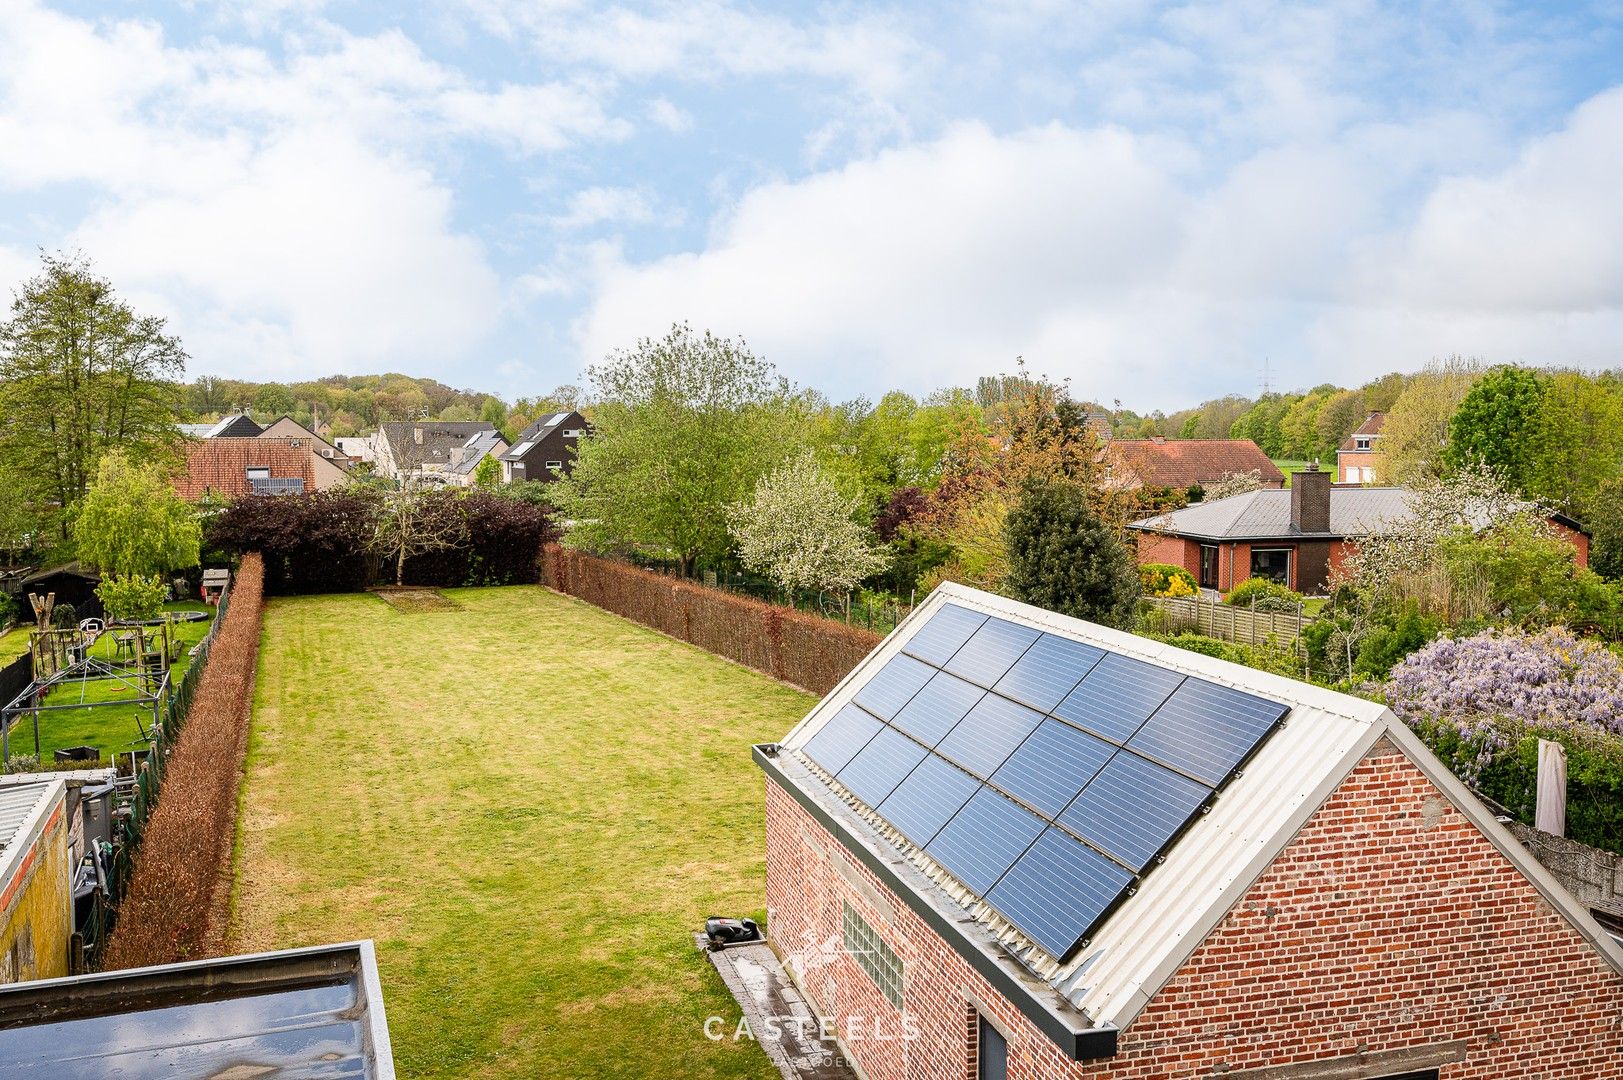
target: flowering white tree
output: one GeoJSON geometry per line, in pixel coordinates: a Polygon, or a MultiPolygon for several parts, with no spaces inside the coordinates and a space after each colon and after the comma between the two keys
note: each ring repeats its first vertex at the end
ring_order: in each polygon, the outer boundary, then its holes
{"type": "Polygon", "coordinates": [[[758,480],[753,498],[730,507],[728,524],[745,567],[769,577],[792,596],[815,589],[844,594],[865,578],[886,568],[889,557],[871,542],[868,529],[856,522],[857,500],[844,497],[809,452],[758,480]]]}
{"type": "Polygon", "coordinates": [[[1262,489],[1261,470],[1251,470],[1246,472],[1226,472],[1219,481],[1204,489],[1202,501],[1214,501],[1262,489]]]}

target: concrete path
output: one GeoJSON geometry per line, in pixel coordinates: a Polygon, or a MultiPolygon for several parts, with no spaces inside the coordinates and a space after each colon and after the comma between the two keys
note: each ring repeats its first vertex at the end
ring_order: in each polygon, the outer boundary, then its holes
{"type": "MultiPolygon", "coordinates": [[[[769,946],[764,943],[737,945],[711,952],[703,934],[695,934],[696,944],[705,950],[738,1003],[753,1035],[786,1080],[858,1080],[856,1073],[844,1059],[834,1039],[820,1039],[819,1022],[769,946]]],[[[733,1038],[734,1031],[724,1031],[724,1037],[733,1038]]]]}

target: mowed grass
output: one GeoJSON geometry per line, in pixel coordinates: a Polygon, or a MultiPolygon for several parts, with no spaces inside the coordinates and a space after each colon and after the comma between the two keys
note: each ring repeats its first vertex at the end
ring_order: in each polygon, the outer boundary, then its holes
{"type": "Polygon", "coordinates": [[[814,699],[579,602],[536,588],[447,590],[456,610],[404,613],[366,594],[276,600],[267,607],[237,853],[233,946],[242,952],[368,938],[376,940],[397,1065],[403,1077],[773,1077],[777,1073],[756,1045],[706,1040],[704,1018],[724,1015],[730,1032],[738,1012],[691,936],[708,913],[763,915],[763,780],[748,756],[751,743],[779,739],[814,699]]]}

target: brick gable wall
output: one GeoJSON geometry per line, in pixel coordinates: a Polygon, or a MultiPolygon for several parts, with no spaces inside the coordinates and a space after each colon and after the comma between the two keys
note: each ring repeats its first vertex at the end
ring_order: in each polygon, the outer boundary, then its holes
{"type": "Polygon", "coordinates": [[[870,1080],[961,1080],[969,1076],[967,1020],[975,1007],[988,1008],[1010,1039],[1010,1075],[1021,1080],[1140,1080],[1221,1076],[1224,1072],[1466,1040],[1466,1061],[1441,1066],[1441,1080],[1536,1077],[1552,1080],[1623,1079],[1623,981],[1537,891],[1400,751],[1385,742],[1362,761],[1122,1036],[1118,1057],[1095,1063],[1066,1062],[1056,1047],[772,782],[767,784],[769,934],[778,950],[793,957],[809,943],[838,946],[842,900],[862,913],[905,962],[906,1021],[847,956],[817,953],[800,978],[810,997],[845,1029],[852,1022],[867,1036],[846,1042],[870,1080]],[[874,1039],[875,1024],[895,1034],[910,1022],[919,1032],[913,1041],[874,1039]]]}

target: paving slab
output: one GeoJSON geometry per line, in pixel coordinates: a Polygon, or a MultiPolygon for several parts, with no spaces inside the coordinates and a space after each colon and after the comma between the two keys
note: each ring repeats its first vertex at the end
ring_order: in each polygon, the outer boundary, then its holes
{"type": "MultiPolygon", "coordinates": [[[[736,998],[751,1033],[786,1080],[859,1080],[834,1039],[821,1039],[820,1022],[799,990],[789,978],[776,954],[765,942],[733,945],[712,951],[703,933],[694,935],[697,946],[706,951],[730,992],[736,998]]],[[[733,1037],[733,1031],[726,1031],[725,1037],[733,1037]]]]}

